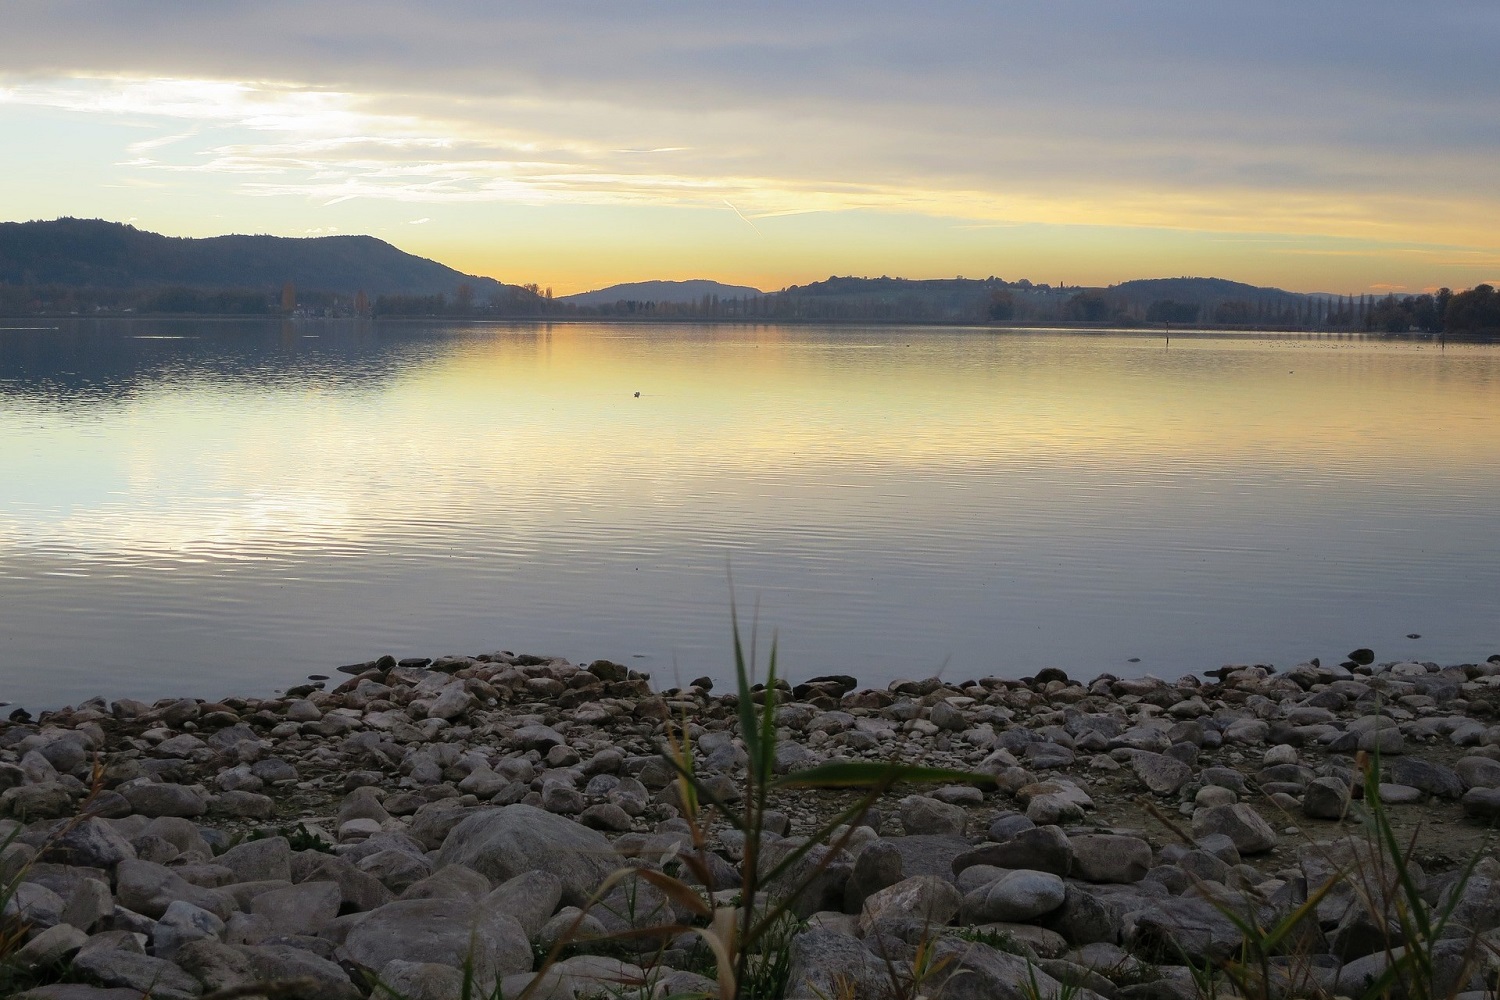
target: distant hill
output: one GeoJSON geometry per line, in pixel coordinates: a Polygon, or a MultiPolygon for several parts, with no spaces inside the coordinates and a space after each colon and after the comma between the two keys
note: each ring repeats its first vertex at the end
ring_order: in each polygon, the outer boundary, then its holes
{"type": "Polygon", "coordinates": [[[1191,277],[1127,280],[1108,288],[1105,293],[1111,300],[1121,304],[1146,306],[1165,300],[1207,306],[1229,301],[1258,302],[1274,303],[1277,307],[1298,306],[1308,297],[1276,288],[1261,287],[1220,278],[1191,277]]]}
{"type": "Polygon", "coordinates": [[[234,235],[206,238],[174,238],[103,220],[64,219],[0,224],[0,284],[122,290],[165,288],[276,290],[291,281],[298,289],[350,295],[363,290],[368,295],[453,295],[460,284],[468,284],[477,301],[513,288],[490,278],[468,275],[368,236],[336,236],[309,238],[234,235]]]}
{"type": "Polygon", "coordinates": [[[677,281],[651,281],[619,284],[592,291],[559,297],[558,301],[584,307],[606,306],[625,301],[688,304],[699,303],[706,296],[717,296],[722,299],[759,297],[766,293],[749,286],[731,285],[704,279],[677,281]]]}

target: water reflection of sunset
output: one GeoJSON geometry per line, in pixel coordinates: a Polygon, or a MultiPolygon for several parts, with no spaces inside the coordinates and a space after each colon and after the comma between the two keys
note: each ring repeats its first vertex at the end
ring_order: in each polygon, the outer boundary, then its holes
{"type": "Polygon", "coordinates": [[[788,331],[781,328],[671,329],[556,325],[545,329],[474,329],[380,382],[248,392],[225,380],[198,378],[146,391],[108,421],[61,418],[0,445],[7,467],[19,471],[1,538],[88,550],[230,555],[242,547],[377,533],[424,513],[499,506],[512,527],[551,518],[557,505],[588,497],[627,523],[639,505],[674,492],[687,479],[706,494],[759,475],[783,479],[879,469],[887,474],[989,466],[1021,472],[1032,462],[1131,470],[1144,458],[1195,469],[1247,462],[1280,472],[1335,465],[1355,475],[1404,475],[1500,459],[1494,397],[1500,358],[1492,348],[1312,341],[1120,338],[926,331],[788,331]]]}
{"type": "Polygon", "coordinates": [[[181,671],[229,671],[243,658],[315,668],[384,648],[421,652],[508,647],[615,658],[630,651],[700,673],[721,665],[727,562],[783,634],[788,655],[806,667],[888,678],[941,663],[972,674],[1059,662],[1080,670],[1119,669],[1124,648],[1154,670],[1202,669],[1238,656],[1272,659],[1329,653],[1397,620],[1430,637],[1412,655],[1459,658],[1486,644],[1500,582],[1486,560],[1500,540],[1500,418],[1494,404],[1500,349],[1403,343],[1240,339],[986,332],[973,330],[587,326],[442,328],[380,324],[369,328],[315,325],[319,339],[205,329],[200,340],[113,342],[107,331],[0,351],[0,585],[16,662],[51,655],[65,635],[70,666],[36,681],[37,691],[93,693],[102,664],[131,678],[118,693],[179,691],[181,671]]]}

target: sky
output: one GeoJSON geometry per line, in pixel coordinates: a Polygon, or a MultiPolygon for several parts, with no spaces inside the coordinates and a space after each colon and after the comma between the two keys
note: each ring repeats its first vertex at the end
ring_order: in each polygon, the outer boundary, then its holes
{"type": "Polygon", "coordinates": [[[711,3],[700,0],[550,0],[546,3],[338,0],[184,2],[6,0],[0,17],[0,221],[96,216],[175,236],[370,234],[468,272],[570,293],[631,280],[707,278],[770,289],[841,275],[964,276],[1099,286],[1147,276],[1211,275],[1301,291],[1401,293],[1500,281],[1500,75],[1500,4],[1481,2],[1113,0],[711,3]]]}

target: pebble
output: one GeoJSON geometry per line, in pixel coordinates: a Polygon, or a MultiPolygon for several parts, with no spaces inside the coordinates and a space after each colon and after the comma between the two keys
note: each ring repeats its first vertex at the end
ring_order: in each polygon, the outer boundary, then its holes
{"type": "MultiPolygon", "coordinates": [[[[89,981],[166,996],[195,996],[261,976],[309,977],[325,996],[360,1000],[346,967],[436,993],[461,982],[461,953],[482,938],[481,987],[523,988],[533,978],[532,957],[578,926],[585,936],[674,925],[680,916],[654,887],[610,888],[610,907],[576,919],[587,900],[624,863],[706,880],[716,899],[734,900],[746,840],[720,823],[700,847],[683,819],[677,772],[657,755],[670,724],[687,719],[704,798],[734,809],[748,764],[733,693],[715,697],[706,678],[663,694],[622,664],[500,654],[374,660],[339,668],[342,684],[297,686],[280,697],[93,702],[0,724],[0,829],[0,876],[19,879],[6,911],[30,921],[20,954],[37,968],[65,959],[89,981]],[[86,782],[97,751],[106,787],[92,795],[86,782]],[[90,817],[66,824],[87,801],[90,817]]],[[[1500,817],[1500,726],[1493,726],[1500,665],[1376,664],[1353,656],[1348,666],[1229,666],[1202,679],[1100,678],[1085,683],[1051,667],[1030,680],[904,680],[874,691],[836,674],[782,690],[774,770],[787,776],[835,759],[889,757],[981,772],[993,782],[903,789],[841,831],[843,850],[817,849],[771,891],[809,879],[793,910],[809,922],[792,944],[794,997],[820,984],[852,983],[874,996],[888,983],[892,942],[908,947],[922,926],[968,925],[1030,948],[1039,986],[1092,969],[1155,976],[1152,995],[1171,995],[1174,971],[1135,961],[1138,943],[1212,958],[1232,943],[1233,927],[1208,903],[1253,887],[1274,915],[1295,902],[1278,849],[1343,834],[1335,823],[1355,812],[1356,752],[1379,760],[1385,804],[1444,803],[1457,824],[1485,824],[1500,817]],[[1108,824],[1118,804],[1139,798],[1185,817],[1195,844],[1108,824]],[[1277,805],[1310,822],[1289,828],[1277,805]]],[[[788,857],[828,811],[822,793],[786,793],[765,821],[764,861],[788,857]]],[[[1024,961],[968,941],[951,964],[991,993],[1022,980],[1024,961]]],[[[580,954],[547,973],[549,986],[592,988],[605,976],[640,968],[617,956],[580,954]]],[[[1368,961],[1360,929],[1329,914],[1327,968],[1368,961]]],[[[660,981],[696,989],[697,974],[666,965],[660,981]]],[[[1500,930],[1500,908],[1474,905],[1481,930],[1500,930]]],[[[676,963],[686,947],[669,941],[662,958],[676,963]]],[[[658,952],[644,936],[639,961],[658,952]]]]}

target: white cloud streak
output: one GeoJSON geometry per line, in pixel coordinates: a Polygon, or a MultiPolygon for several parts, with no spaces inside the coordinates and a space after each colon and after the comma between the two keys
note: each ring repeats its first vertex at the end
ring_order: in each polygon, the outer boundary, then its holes
{"type": "Polygon", "coordinates": [[[955,2],[791,5],[603,4],[566,0],[536,8],[350,2],[181,4],[132,0],[103,5],[61,0],[24,6],[0,42],[0,104],[122,123],[147,134],[123,147],[115,160],[130,179],[188,174],[222,178],[234,194],[328,204],[360,199],[419,204],[736,206],[746,219],[855,209],[940,215],[980,225],[1065,222],[1410,239],[1437,226],[1456,242],[1495,246],[1484,210],[1498,206],[1492,179],[1500,138],[1492,111],[1500,97],[1490,55],[1500,44],[1500,14],[1492,4],[1448,2],[1418,11],[1392,0],[1310,6],[1282,1],[1235,7],[1162,0],[1123,5],[1097,0],[1001,5],[955,2]]]}

